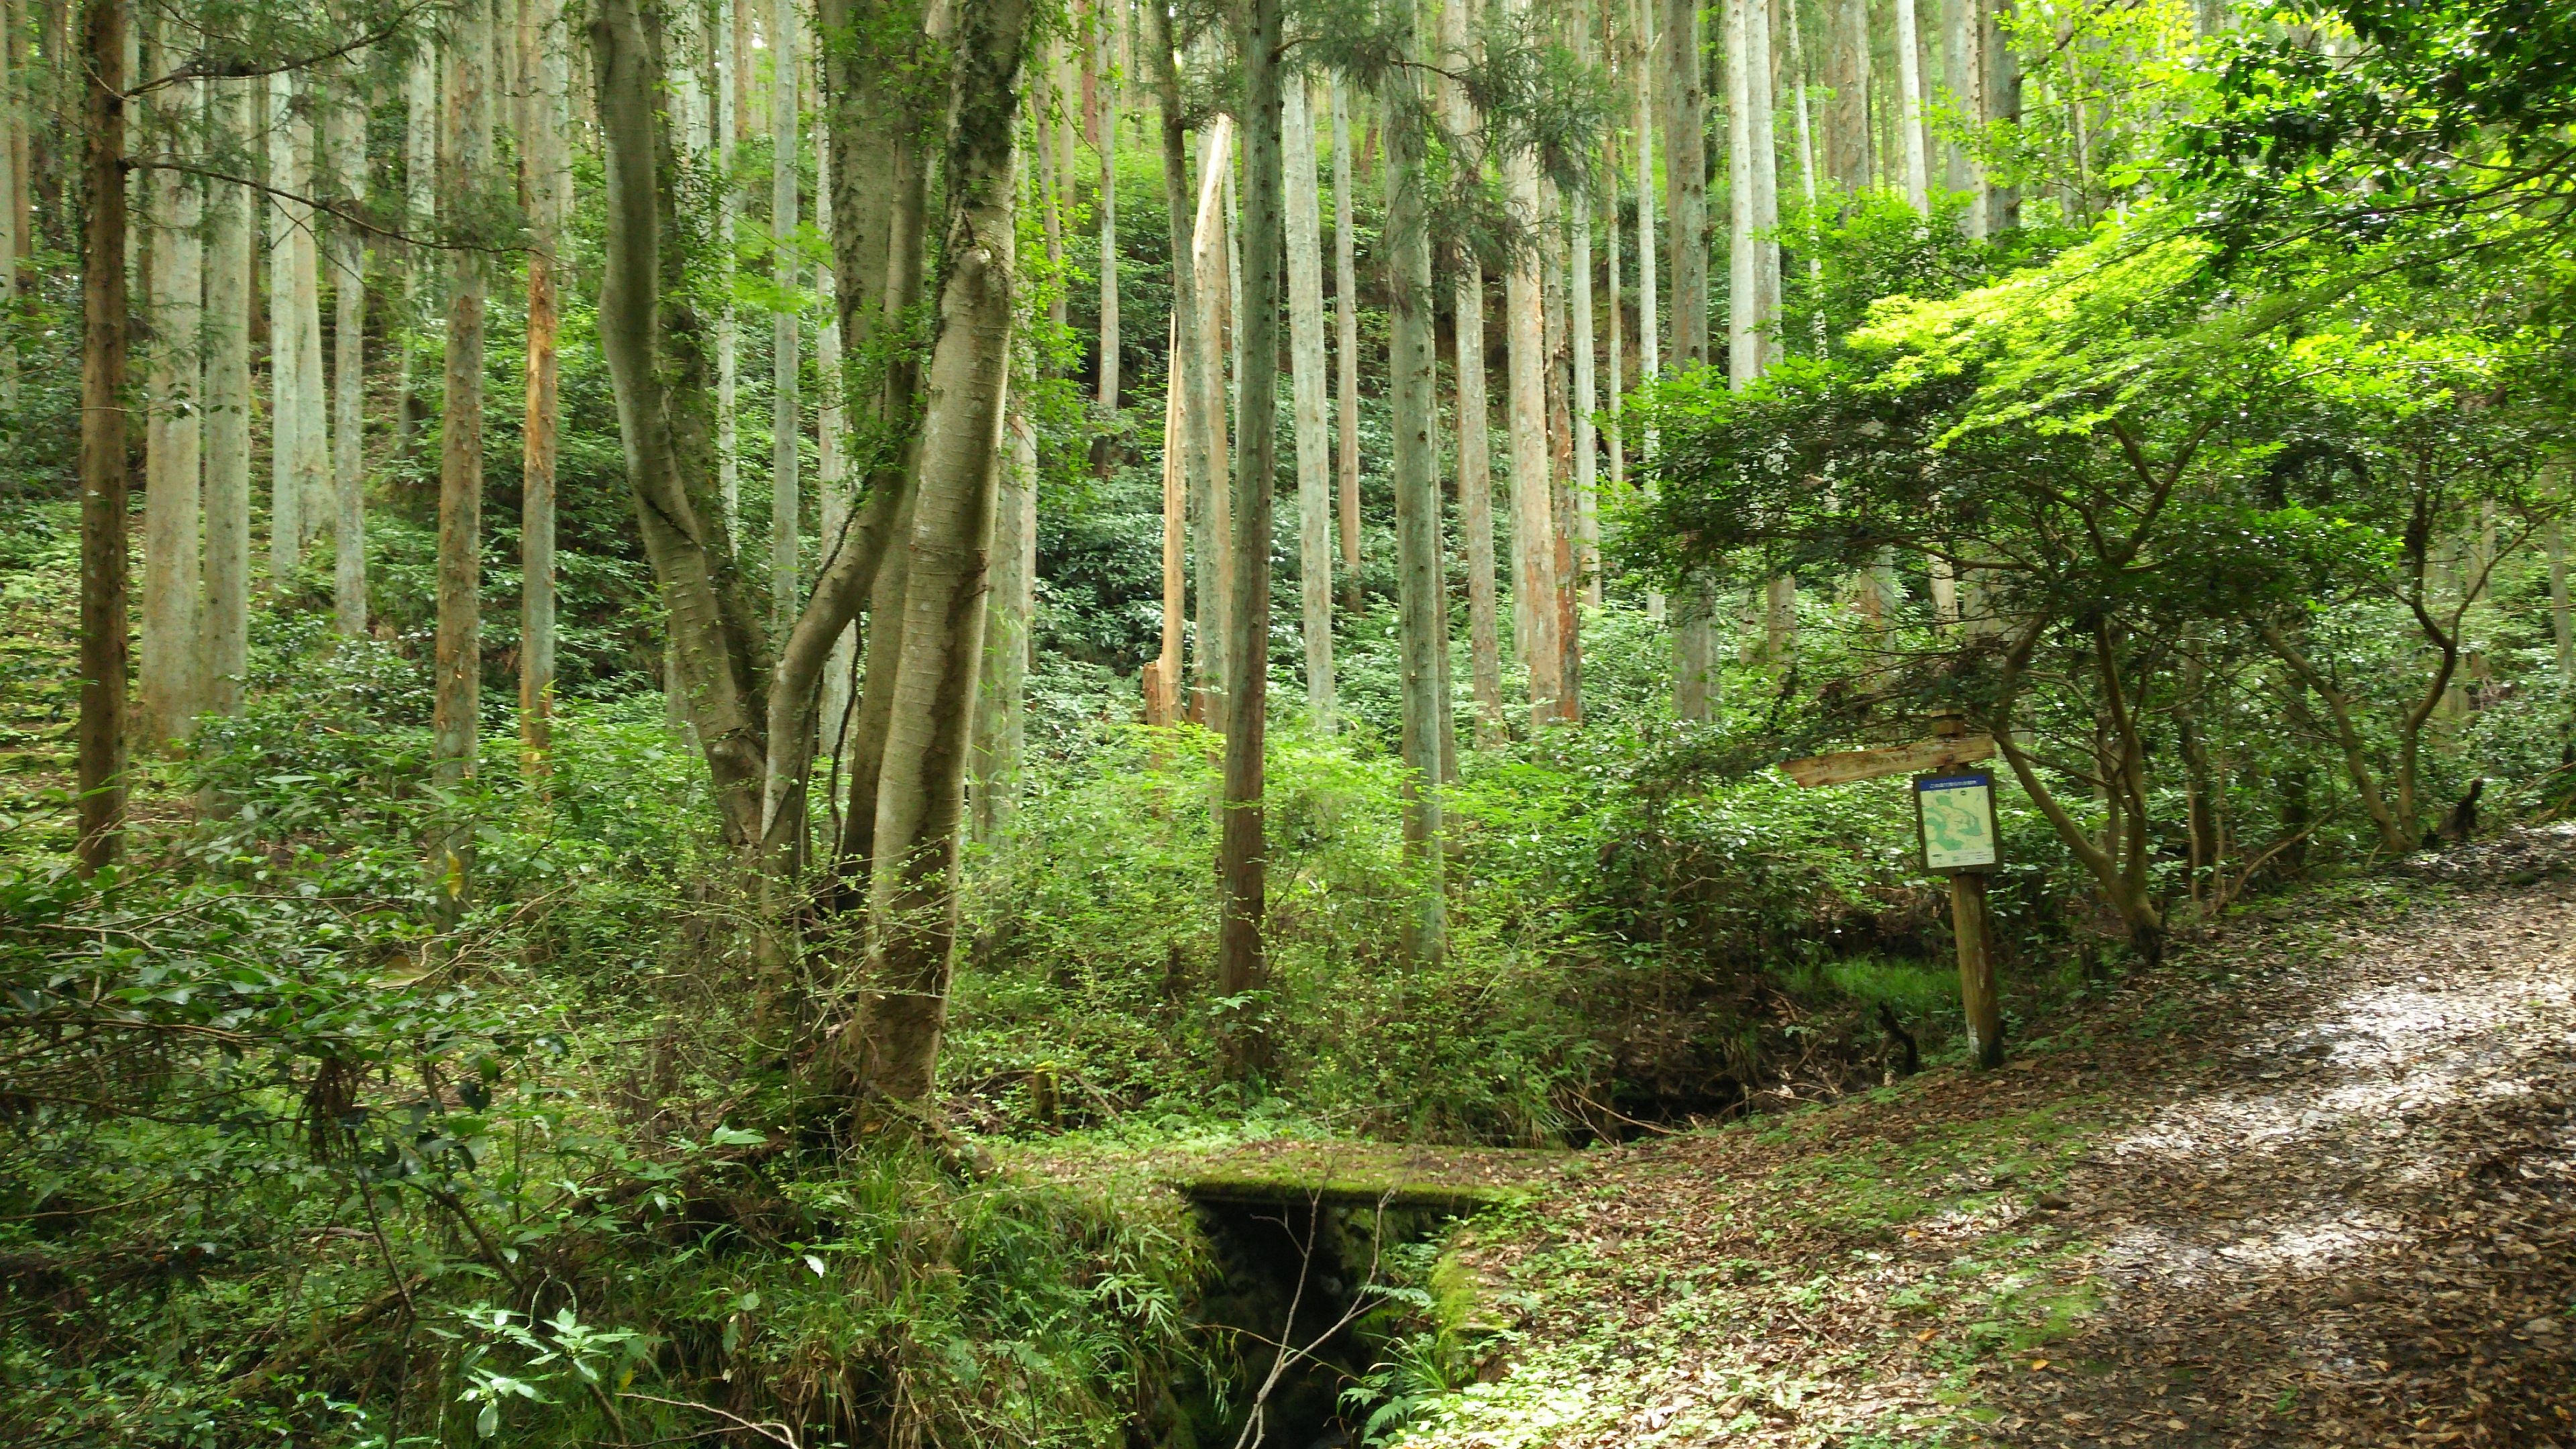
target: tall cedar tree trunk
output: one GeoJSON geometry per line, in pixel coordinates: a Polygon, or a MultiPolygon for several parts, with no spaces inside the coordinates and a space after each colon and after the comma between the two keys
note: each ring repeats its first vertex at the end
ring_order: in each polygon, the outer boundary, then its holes
{"type": "MultiPolygon", "coordinates": [[[[773,630],[783,637],[802,606],[800,471],[801,402],[798,391],[801,335],[797,311],[786,305],[772,315],[772,410],[771,617],[773,630]]],[[[794,299],[800,276],[800,253],[796,243],[799,207],[798,0],[775,0],[770,23],[772,179],[771,218],[773,282],[781,299],[794,299]]]]}
{"type": "Polygon", "coordinates": [[[122,0],[90,0],[85,18],[84,171],[87,216],[84,234],[81,471],[82,532],[80,694],[77,730],[78,861],[85,874],[115,862],[121,850],[126,791],[123,778],[128,678],[127,592],[128,430],[125,142],[126,14],[122,0]]]}
{"type": "MultiPolygon", "coordinates": [[[[1985,33],[1981,0],[1942,0],[1945,103],[1959,116],[1972,124],[1981,121],[1985,115],[1984,82],[1986,71],[1982,49],[1985,33]]],[[[1963,225],[1967,235],[1976,240],[1987,236],[1986,196],[1980,167],[1973,152],[1954,139],[1943,141],[1943,184],[1948,191],[1966,194],[1968,203],[1963,225]]]]}
{"type": "MultiPolygon", "coordinates": [[[[9,37],[8,43],[0,45],[0,139],[0,318],[14,319],[18,309],[19,258],[25,253],[23,212],[18,200],[24,195],[24,131],[14,75],[19,31],[11,0],[0,0],[0,35],[9,37]]],[[[0,348],[0,407],[14,411],[19,403],[18,369],[15,348],[0,348]]]]}
{"type": "Polygon", "coordinates": [[[1568,723],[1580,721],[1581,677],[1579,613],[1576,589],[1575,509],[1572,490],[1574,429],[1571,413],[1571,357],[1564,197],[1551,181],[1541,188],[1546,222],[1541,239],[1548,472],[1549,522],[1546,545],[1552,589],[1548,602],[1555,615],[1559,688],[1551,718],[1568,723]]]}
{"type": "Polygon", "coordinates": [[[1238,270],[1232,266],[1224,202],[1232,171],[1233,117],[1219,115],[1205,134],[1190,252],[1197,305],[1183,325],[1194,323],[1198,341],[1189,375],[1194,387],[1186,420],[1192,425],[1192,548],[1195,559],[1196,713],[1202,722],[1221,734],[1227,731],[1226,662],[1230,654],[1231,548],[1227,365],[1232,358],[1228,342],[1238,270]],[[1203,446],[1207,467],[1196,467],[1203,446]]]}
{"type": "Polygon", "coordinates": [[[1723,41],[1725,60],[1729,222],[1728,380],[1739,391],[1761,373],[1763,366],[1761,293],[1755,143],[1749,82],[1751,59],[1747,10],[1760,0],[1723,0],[1723,41]]]}
{"type": "MultiPolygon", "coordinates": [[[[1457,468],[1460,528],[1467,573],[1469,661],[1477,743],[1489,748],[1502,744],[1506,730],[1499,657],[1498,592],[1495,559],[1484,314],[1484,280],[1481,262],[1471,252],[1464,257],[1455,280],[1455,392],[1458,438],[1457,468]]],[[[1462,72],[1475,62],[1466,2],[1459,0],[1442,8],[1443,42],[1451,66],[1462,72]]],[[[1441,83],[1449,129],[1462,137],[1471,133],[1477,121],[1463,85],[1444,79],[1441,83]]]]}
{"type": "Polygon", "coordinates": [[[292,77],[281,71],[267,78],[267,115],[260,133],[266,137],[269,187],[267,263],[270,420],[270,517],[269,570],[272,588],[280,587],[299,564],[305,533],[303,495],[296,470],[303,410],[295,397],[304,372],[297,356],[302,335],[294,315],[295,240],[300,222],[287,196],[305,194],[302,180],[297,174],[291,119],[292,77]]]}
{"type": "MultiPolygon", "coordinates": [[[[1440,790],[1445,777],[1440,710],[1447,641],[1445,592],[1440,557],[1440,505],[1435,475],[1437,413],[1429,203],[1423,171],[1425,144],[1417,118],[1424,105],[1414,70],[1393,65],[1382,80],[1382,109],[1386,119],[1386,210],[1382,244],[1387,261],[1393,447],[1390,473],[1396,508],[1401,716],[1400,749],[1405,766],[1405,858],[1416,873],[1419,895],[1405,922],[1403,950],[1416,968],[1437,967],[1445,951],[1444,836],[1440,790]]],[[[1410,59],[1418,53],[1411,0],[1390,0],[1385,14],[1392,53],[1410,59]]]]}
{"type": "MultiPolygon", "coordinates": [[[[1639,274],[1638,314],[1639,383],[1648,386],[1660,377],[1662,329],[1659,314],[1658,254],[1656,239],[1655,117],[1657,92],[1655,77],[1658,53],[1654,24],[1659,0],[1637,0],[1638,46],[1635,54],[1637,175],[1636,180],[1637,251],[1639,274]]],[[[1647,618],[1658,621],[1665,617],[1665,600],[1660,591],[1649,590],[1645,601],[1647,618]]],[[[1652,455],[1657,437],[1650,425],[1639,438],[1643,455],[1652,455]]]]}
{"type": "MultiPolygon", "coordinates": [[[[362,637],[367,626],[364,507],[364,326],[367,254],[364,238],[355,226],[339,221],[332,229],[332,257],[335,286],[332,491],[334,507],[334,625],[344,637],[362,637]]],[[[365,99],[361,77],[353,71],[345,77],[351,93],[335,98],[324,119],[323,141],[332,197],[354,211],[365,195],[365,99]]]]}
{"type": "MultiPolygon", "coordinates": [[[[1513,218],[1523,234],[1512,255],[1506,277],[1507,407],[1511,464],[1510,544],[1513,560],[1515,649],[1526,672],[1533,730],[1555,719],[1563,692],[1561,634],[1556,606],[1546,381],[1548,372],[1541,276],[1543,257],[1537,240],[1543,221],[1538,155],[1526,146],[1503,158],[1504,177],[1513,218]]],[[[1506,13],[1517,22],[1527,20],[1530,0],[1506,0],[1506,13]]]]}
{"type": "Polygon", "coordinates": [[[1772,334],[1781,306],[1780,248],[1778,236],[1776,107],[1774,98],[1771,0],[1744,0],[1747,54],[1746,87],[1748,119],[1750,123],[1754,218],[1758,285],[1756,301],[1762,326],[1761,366],[1766,371],[1777,354],[1777,341],[1772,334]]]}
{"type": "Polygon", "coordinates": [[[1178,690],[1183,662],[1183,637],[1186,631],[1186,484],[1183,471],[1183,436],[1189,387],[1181,369],[1177,317],[1169,330],[1162,464],[1162,574],[1161,629],[1157,658],[1145,665],[1146,724],[1167,727],[1179,718],[1178,690]]]}
{"type": "MultiPolygon", "coordinates": [[[[432,780],[441,787],[456,788],[475,771],[480,683],[480,517],[482,485],[485,268],[481,252],[461,246],[449,254],[444,400],[442,408],[432,755],[432,780]]],[[[442,231],[460,237],[479,214],[491,165],[490,24],[487,8],[469,5],[459,12],[450,32],[439,184],[442,231]]],[[[444,827],[431,846],[428,877],[440,910],[451,921],[465,904],[470,833],[462,824],[444,827]]]]}
{"type": "Polygon", "coordinates": [[[1335,309],[1337,376],[1336,404],[1338,527],[1344,582],[1344,607],[1354,613],[1360,609],[1361,521],[1357,419],[1359,350],[1358,343],[1355,250],[1355,194],[1352,180],[1347,90],[1338,75],[1331,82],[1333,164],[1335,195],[1335,309]]]}
{"type": "MultiPolygon", "coordinates": [[[[1674,353],[1676,367],[1705,366],[1709,361],[1707,253],[1705,95],[1698,7],[1694,0],[1662,0],[1661,49],[1658,59],[1664,85],[1662,124],[1666,149],[1665,186],[1674,353]]],[[[1675,621],[1675,713],[1685,721],[1709,718],[1712,663],[1711,616],[1713,604],[1705,588],[1692,587],[1679,599],[1675,621]]]]}
{"type": "MultiPolygon", "coordinates": [[[[155,223],[150,284],[154,335],[145,512],[143,608],[136,743],[153,752],[187,736],[203,700],[199,622],[202,431],[200,304],[203,276],[198,179],[164,169],[149,175],[155,223]]],[[[166,87],[154,99],[156,129],[165,147],[192,130],[202,100],[202,82],[190,81],[166,87]]]]}
{"type": "Polygon", "coordinates": [[[1089,52],[1098,94],[1095,141],[1098,163],[1096,202],[1099,251],[1097,402],[1105,422],[1114,420],[1120,406],[1122,327],[1119,308],[1116,165],[1120,112],[1116,65],[1118,7],[1104,4],[1095,10],[1095,48],[1089,52]]]}
{"type": "MultiPolygon", "coordinates": [[[[1203,308],[1194,253],[1186,123],[1169,15],[1161,7],[1143,6],[1145,64],[1152,77],[1159,106],[1176,347],[1166,386],[1184,389],[1180,420],[1184,493],[1203,487],[1214,466],[1214,445],[1202,401],[1216,393],[1205,383],[1217,361],[1199,323],[1203,308]]],[[[1163,687],[1177,694],[1178,680],[1166,678],[1163,687]]],[[[1207,540],[1197,538],[1203,560],[1207,540]]]]}
{"type": "Polygon", "coordinates": [[[1597,608],[1601,601],[1598,513],[1598,441],[1593,419],[1598,404],[1595,357],[1591,196],[1589,183],[1571,197],[1572,265],[1570,274],[1573,377],[1574,447],[1575,570],[1569,583],[1579,583],[1583,603],[1597,608]]]}
{"type": "MultiPolygon", "coordinates": [[[[847,433],[846,390],[838,300],[839,290],[831,128],[827,111],[819,116],[813,139],[816,160],[815,225],[827,259],[816,268],[818,316],[815,332],[815,367],[817,382],[817,478],[822,567],[845,542],[851,512],[844,439],[847,433]]],[[[837,633],[822,678],[818,746],[826,756],[839,761],[845,749],[857,631],[853,624],[837,633]]],[[[828,35],[817,35],[818,50],[828,43],[828,35]]]]}
{"type": "Polygon", "coordinates": [[[1827,21],[1825,82],[1830,94],[1823,116],[1824,166],[1834,185],[1851,194],[1869,188],[1875,174],[1869,119],[1869,98],[1872,86],[1869,26],[1870,0],[1829,0],[1826,10],[1827,21]]]}
{"type": "Polygon", "coordinates": [[[918,1106],[931,1095],[958,924],[959,823],[983,633],[988,557],[1009,367],[1015,281],[1014,152],[1020,74],[1030,16],[1026,0],[965,0],[957,16],[945,165],[946,217],[943,262],[908,549],[903,647],[878,791],[870,901],[870,958],[855,1055],[862,1097],[918,1106]]]}
{"type": "Polygon", "coordinates": [[[1282,96],[1290,342],[1300,527],[1300,592],[1305,652],[1308,710],[1316,730],[1331,733],[1334,710],[1333,566],[1331,448],[1327,418],[1321,244],[1320,187],[1308,80],[1302,76],[1289,79],[1282,96]]]}
{"type": "Polygon", "coordinates": [[[520,142],[531,227],[531,247],[528,258],[521,543],[522,601],[519,695],[520,748],[523,766],[531,778],[542,779],[550,769],[556,647],[555,535],[559,365],[556,344],[560,315],[557,272],[561,227],[571,184],[561,135],[568,120],[566,38],[559,0],[521,0],[521,69],[534,82],[526,113],[531,119],[520,142]]]}
{"type": "MultiPolygon", "coordinates": [[[[250,552],[251,384],[249,353],[257,200],[247,185],[210,180],[208,202],[213,215],[206,290],[206,444],[204,498],[203,704],[211,712],[231,716],[241,707],[246,667],[250,552]]],[[[261,87],[260,81],[228,78],[212,81],[212,134],[239,146],[258,132],[261,87]]]]}
{"type": "MultiPolygon", "coordinates": [[[[1266,821],[1264,802],[1271,533],[1276,459],[1275,427],[1282,269],[1282,0],[1247,0],[1239,43],[1244,139],[1242,206],[1242,305],[1235,319],[1241,360],[1234,474],[1245,481],[1233,518],[1228,667],[1224,821],[1218,866],[1223,892],[1217,983],[1219,995],[1233,999],[1265,989],[1266,821]]],[[[1258,1012],[1237,1012],[1228,1050],[1235,1072],[1248,1075],[1268,1064],[1258,1012]]]]}

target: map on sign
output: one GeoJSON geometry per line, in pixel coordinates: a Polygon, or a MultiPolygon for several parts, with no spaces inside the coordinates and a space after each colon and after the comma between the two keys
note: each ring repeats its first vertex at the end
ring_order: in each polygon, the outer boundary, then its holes
{"type": "Polygon", "coordinates": [[[1999,858],[1993,807],[1993,783],[1991,775],[1980,772],[1918,778],[1915,783],[1925,868],[1934,871],[1977,869],[1997,865],[1999,858]]]}

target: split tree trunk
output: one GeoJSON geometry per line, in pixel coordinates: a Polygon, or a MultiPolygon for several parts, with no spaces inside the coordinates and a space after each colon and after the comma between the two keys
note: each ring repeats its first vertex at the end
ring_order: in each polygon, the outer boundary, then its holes
{"type": "Polygon", "coordinates": [[[80,698],[77,728],[77,860],[84,873],[94,872],[119,858],[125,814],[124,760],[128,677],[127,557],[128,457],[126,223],[126,14],[122,0],[88,0],[84,39],[84,173],[87,201],[83,246],[83,316],[81,470],[80,698]]]}
{"type": "Polygon", "coordinates": [[[1335,192],[1335,222],[1337,401],[1336,407],[1339,540],[1344,578],[1344,608],[1356,613],[1360,607],[1361,523],[1357,421],[1358,409],[1358,345],[1355,252],[1355,196],[1352,180],[1347,96],[1344,84],[1337,76],[1331,83],[1333,167],[1335,192]]]}
{"type": "Polygon", "coordinates": [[[1029,10],[1024,0],[976,0],[957,14],[946,163],[947,219],[935,337],[926,385],[894,712],[878,787],[870,900],[870,967],[858,1025],[859,1093],[914,1106],[931,1096],[957,928],[959,823],[981,648],[996,472],[1008,379],[1015,280],[1013,142],[1029,10]]]}
{"type": "Polygon", "coordinates": [[[1286,253],[1300,528],[1300,585],[1309,714],[1318,732],[1331,733],[1334,713],[1334,648],[1331,587],[1333,569],[1331,447],[1327,423],[1319,181],[1313,122],[1308,103],[1309,82],[1294,76],[1284,85],[1282,122],[1286,179],[1286,253]]]}
{"type": "MultiPolygon", "coordinates": [[[[1445,777],[1441,712],[1447,641],[1445,592],[1440,559],[1440,506],[1435,474],[1437,413],[1429,203],[1422,170],[1426,143],[1412,119],[1423,103],[1414,71],[1390,66],[1382,82],[1386,129],[1386,212],[1381,244],[1387,258],[1393,446],[1390,472],[1396,508],[1401,719],[1400,750],[1405,766],[1405,859],[1417,874],[1418,897],[1406,918],[1403,949],[1416,968],[1437,967],[1445,951],[1444,836],[1440,790],[1445,777]]],[[[1395,0],[1386,13],[1393,51],[1408,58],[1418,53],[1412,6],[1395,0]]]]}
{"type": "MultiPolygon", "coordinates": [[[[1280,70],[1284,0],[1247,0],[1239,45],[1244,142],[1241,249],[1241,303],[1235,318],[1239,362],[1235,473],[1245,483],[1232,520],[1224,817],[1218,865],[1223,891],[1217,981],[1219,996],[1242,999],[1268,985],[1265,933],[1266,853],[1264,796],[1273,487],[1283,227],[1283,78],[1280,70]]],[[[1226,1045],[1231,1068],[1240,1076],[1255,1073],[1268,1064],[1259,1011],[1236,1012],[1226,1045]]]]}
{"type": "MultiPolygon", "coordinates": [[[[431,780],[443,788],[458,787],[475,773],[480,684],[480,585],[485,277],[481,252],[461,246],[449,254],[440,480],[431,780]]],[[[449,38],[439,176],[442,231],[461,239],[479,214],[491,163],[489,17],[484,7],[469,5],[457,13],[449,38]]],[[[470,829],[460,824],[443,828],[430,850],[429,881],[440,911],[451,923],[466,901],[470,829]]]]}
{"type": "MultiPolygon", "coordinates": [[[[196,178],[161,169],[148,178],[156,223],[151,281],[154,336],[145,510],[143,609],[136,743],[153,752],[188,736],[203,701],[199,620],[202,375],[200,347],[200,299],[203,282],[200,193],[196,178]]],[[[155,98],[159,133],[164,139],[190,134],[201,107],[202,82],[188,81],[167,87],[155,98]]]]}
{"type": "MultiPolygon", "coordinates": [[[[257,201],[250,186],[212,180],[207,200],[213,216],[206,291],[204,546],[201,673],[204,708],[224,716],[239,712],[246,670],[250,549],[251,389],[249,350],[257,201]]],[[[257,133],[260,116],[261,82],[220,78],[212,83],[211,133],[237,146],[257,133]]]]}
{"type": "MultiPolygon", "coordinates": [[[[334,504],[334,596],[336,629],[345,637],[362,637],[367,626],[364,506],[364,323],[366,284],[366,246],[358,229],[342,220],[332,230],[335,284],[332,493],[334,504]]],[[[354,210],[365,194],[365,98],[354,70],[347,78],[352,94],[336,98],[326,114],[323,131],[325,166],[334,200],[354,210]]]]}

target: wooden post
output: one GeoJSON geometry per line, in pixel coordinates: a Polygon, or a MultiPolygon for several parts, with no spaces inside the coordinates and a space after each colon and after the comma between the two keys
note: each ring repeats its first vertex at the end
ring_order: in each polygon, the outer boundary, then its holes
{"type": "Polygon", "coordinates": [[[1989,946],[1985,875],[1964,871],[1950,875],[1950,896],[1965,1021],[1972,1055],[1978,1067],[1992,1069],[2002,1065],[2003,1053],[2000,1009],[1989,946]]]}

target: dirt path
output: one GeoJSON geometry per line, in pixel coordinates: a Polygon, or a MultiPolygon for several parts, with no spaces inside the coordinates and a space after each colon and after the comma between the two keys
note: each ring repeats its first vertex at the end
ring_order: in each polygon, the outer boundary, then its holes
{"type": "Polygon", "coordinates": [[[2374,883],[2315,898],[2190,952],[1992,1075],[1934,1072],[1886,1092],[1723,1131],[1620,1149],[1473,1253],[1494,1302],[1523,1304],[1524,1320],[1479,1383],[1442,1401],[1419,1435],[1428,1444],[2124,1445],[2467,1444],[2576,1447],[2576,877],[2576,827],[2513,837],[2443,866],[2460,884],[2374,883]]]}

